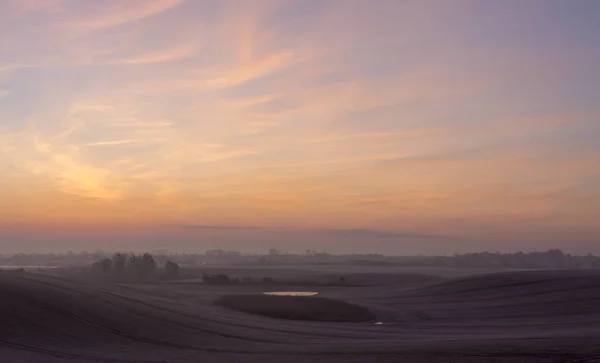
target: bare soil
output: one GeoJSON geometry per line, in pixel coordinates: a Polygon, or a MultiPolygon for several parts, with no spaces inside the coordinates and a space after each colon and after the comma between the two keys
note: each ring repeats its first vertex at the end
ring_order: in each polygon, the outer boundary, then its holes
{"type": "MultiPolygon", "coordinates": [[[[199,362],[438,362],[511,362],[583,363],[600,362],[600,273],[581,271],[506,271],[502,272],[421,270],[417,271],[353,269],[351,265],[342,269],[297,269],[284,272],[289,285],[280,288],[293,291],[302,288],[293,285],[293,280],[322,281],[344,276],[351,282],[354,275],[362,280],[361,287],[326,286],[318,289],[320,297],[362,306],[372,312],[383,325],[375,325],[371,322],[330,322],[275,319],[218,306],[213,303],[219,297],[262,293],[265,286],[211,286],[198,283],[119,283],[86,281],[32,273],[0,272],[0,362],[31,362],[35,363],[86,362],[186,363],[199,362]],[[394,275],[378,282],[385,274],[394,275]]],[[[266,269],[253,272],[258,276],[282,276],[266,269]]]]}

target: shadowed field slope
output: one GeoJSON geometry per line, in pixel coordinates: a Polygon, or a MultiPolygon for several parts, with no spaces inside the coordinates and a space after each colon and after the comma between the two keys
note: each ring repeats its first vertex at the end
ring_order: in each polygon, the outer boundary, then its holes
{"type": "MultiPolygon", "coordinates": [[[[538,363],[593,362],[600,353],[600,275],[594,273],[556,271],[507,273],[464,277],[410,289],[405,286],[394,286],[328,289],[323,297],[336,297],[368,308],[375,313],[386,311],[383,325],[355,322],[342,323],[273,319],[216,306],[211,302],[220,297],[240,294],[239,288],[173,284],[123,284],[71,281],[49,276],[21,273],[0,273],[0,362],[86,362],[189,363],[202,361],[217,362],[299,362],[316,361],[339,362],[534,362],[538,363]]],[[[244,291],[254,295],[260,291],[244,291]]]]}
{"type": "Polygon", "coordinates": [[[530,271],[503,273],[466,277],[407,291],[387,294],[380,302],[397,306],[412,306],[427,313],[429,317],[441,320],[460,320],[465,322],[478,319],[488,321],[512,319],[516,321],[521,320],[536,320],[548,323],[556,321],[575,320],[584,315],[589,322],[600,323],[600,276],[597,272],[565,271],[530,271]]]}
{"type": "Polygon", "coordinates": [[[261,295],[228,295],[220,298],[215,301],[217,305],[245,312],[283,319],[314,321],[345,322],[360,322],[371,321],[376,317],[366,308],[353,304],[342,301],[332,299],[309,296],[283,296],[261,295]]]}

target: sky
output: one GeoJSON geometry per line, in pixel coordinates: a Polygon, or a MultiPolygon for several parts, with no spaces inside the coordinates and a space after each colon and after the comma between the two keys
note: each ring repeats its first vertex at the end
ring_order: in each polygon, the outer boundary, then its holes
{"type": "Polygon", "coordinates": [[[310,248],[339,252],[373,252],[403,254],[435,254],[476,250],[509,251],[556,248],[582,253],[600,250],[600,1],[511,0],[501,1],[293,0],[287,1],[237,0],[0,0],[0,253],[71,250],[166,248],[191,251],[222,247],[254,252],[272,247],[294,252],[310,248]]]}

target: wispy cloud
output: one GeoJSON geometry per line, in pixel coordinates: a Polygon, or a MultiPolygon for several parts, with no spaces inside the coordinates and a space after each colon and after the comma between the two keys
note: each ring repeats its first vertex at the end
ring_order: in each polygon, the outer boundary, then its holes
{"type": "Polygon", "coordinates": [[[369,132],[349,134],[336,134],[317,138],[311,141],[316,143],[325,142],[343,141],[347,140],[351,141],[356,139],[385,138],[403,139],[423,137],[438,133],[442,130],[436,129],[424,129],[422,130],[396,131],[369,132]]]}
{"type": "Polygon", "coordinates": [[[29,12],[42,11],[57,11],[60,9],[66,4],[68,0],[7,0],[8,6],[19,11],[29,12]]]}
{"type": "Polygon", "coordinates": [[[450,236],[414,233],[397,232],[381,230],[365,229],[327,229],[320,232],[324,234],[338,237],[359,238],[391,239],[426,239],[430,240],[435,239],[450,239],[455,237],[450,236]]]}
{"type": "Polygon", "coordinates": [[[211,225],[191,224],[178,225],[174,227],[189,229],[204,229],[227,230],[253,230],[264,229],[264,227],[254,226],[248,226],[226,225],[211,225]]]}
{"type": "Polygon", "coordinates": [[[92,165],[84,161],[76,145],[62,144],[64,140],[43,134],[36,123],[30,122],[27,128],[9,139],[10,145],[5,150],[5,155],[10,158],[21,173],[27,174],[34,178],[41,178],[48,183],[48,187],[55,188],[62,192],[99,200],[112,201],[120,199],[121,195],[121,189],[116,180],[111,180],[115,176],[110,169],[92,165]]]}
{"type": "Polygon", "coordinates": [[[156,51],[131,57],[118,60],[117,63],[131,65],[143,65],[168,62],[183,59],[190,56],[198,51],[199,47],[196,43],[162,51],[156,51]]]}
{"type": "Polygon", "coordinates": [[[183,0],[147,0],[143,1],[137,0],[129,2],[125,5],[121,3],[113,2],[107,2],[97,3],[90,9],[80,9],[86,13],[74,12],[74,17],[66,21],[63,25],[68,27],[94,29],[99,29],[113,27],[144,19],[173,8],[181,4],[183,0]]]}
{"type": "Polygon", "coordinates": [[[105,141],[101,141],[90,143],[83,144],[82,146],[109,146],[122,145],[136,143],[141,142],[138,140],[132,139],[128,139],[126,140],[119,140],[105,141]]]}
{"type": "Polygon", "coordinates": [[[599,52],[589,36],[593,21],[563,7],[549,4],[544,14],[560,14],[561,22],[546,22],[547,18],[507,5],[492,20],[473,15],[488,11],[479,4],[433,6],[419,2],[382,2],[373,8],[364,2],[121,0],[89,1],[65,0],[8,0],[0,3],[0,164],[3,171],[2,189],[18,205],[17,192],[27,186],[40,202],[37,211],[20,208],[18,220],[53,218],[65,197],[71,205],[60,218],[140,221],[181,226],[189,223],[204,229],[295,226],[325,238],[402,241],[432,239],[472,233],[480,234],[495,220],[518,238],[528,220],[556,228],[590,228],[600,211],[593,203],[599,190],[592,181],[600,161],[598,150],[598,102],[593,98],[599,52]],[[573,41],[566,43],[554,35],[565,31],[573,41]],[[550,36],[558,41],[551,47],[538,39],[550,36]],[[462,230],[453,220],[474,220],[462,230]],[[480,37],[464,37],[472,29],[478,29],[480,37]]]}
{"type": "Polygon", "coordinates": [[[226,88],[236,86],[245,83],[289,66],[296,62],[302,61],[294,56],[293,52],[289,51],[277,51],[266,55],[256,60],[252,60],[232,67],[219,70],[210,70],[202,72],[198,75],[205,80],[200,82],[209,88],[226,88]]]}
{"type": "Polygon", "coordinates": [[[457,238],[453,236],[416,233],[397,232],[384,230],[368,229],[318,229],[291,227],[276,227],[254,226],[230,225],[214,225],[192,224],[185,224],[183,225],[176,225],[173,227],[188,229],[207,229],[236,231],[239,230],[254,230],[259,231],[282,232],[300,235],[317,235],[323,237],[345,238],[367,240],[389,239],[406,240],[451,240],[457,238]]]}

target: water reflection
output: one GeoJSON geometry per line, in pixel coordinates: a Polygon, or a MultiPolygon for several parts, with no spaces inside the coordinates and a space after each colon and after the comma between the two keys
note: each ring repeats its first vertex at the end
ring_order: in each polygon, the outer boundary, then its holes
{"type": "Polygon", "coordinates": [[[267,295],[284,296],[313,296],[318,294],[318,292],[313,292],[301,291],[303,292],[297,291],[282,291],[278,292],[264,292],[263,294],[267,295]]]}

